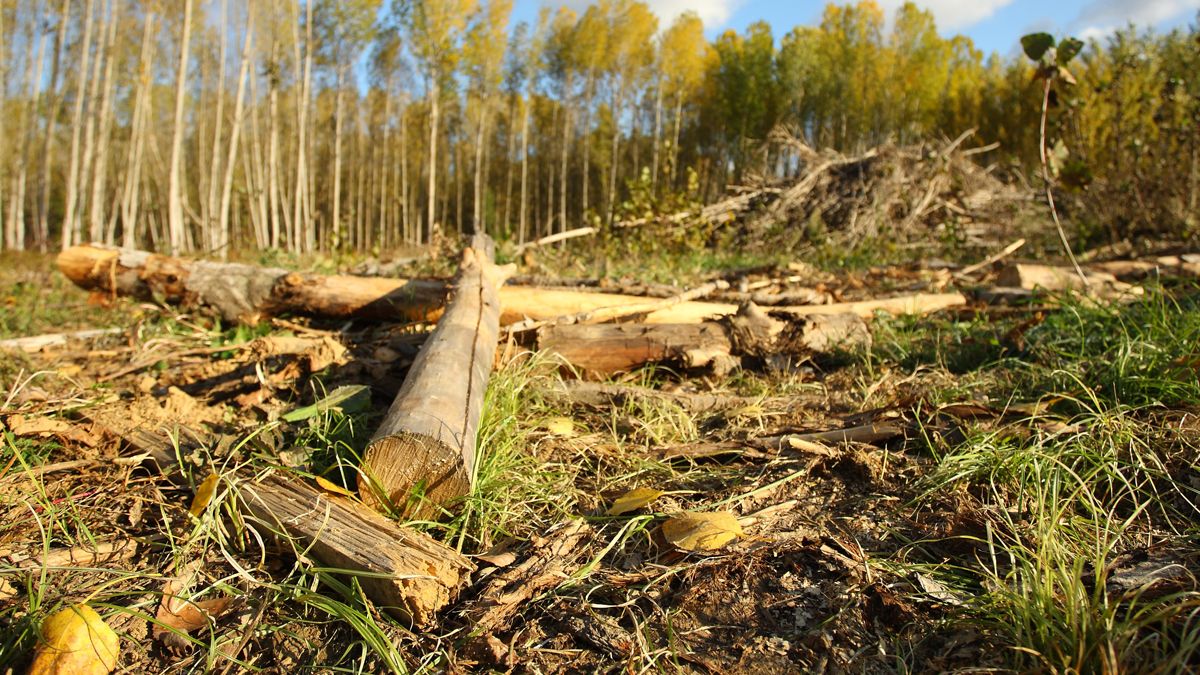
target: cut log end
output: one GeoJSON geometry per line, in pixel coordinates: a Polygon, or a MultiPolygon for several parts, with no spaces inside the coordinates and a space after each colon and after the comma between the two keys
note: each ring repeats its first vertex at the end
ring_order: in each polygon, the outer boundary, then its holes
{"type": "Polygon", "coordinates": [[[364,503],[378,510],[388,507],[401,513],[407,518],[431,516],[437,505],[456,499],[470,492],[470,477],[460,449],[424,434],[401,432],[376,439],[368,446],[362,466],[371,473],[360,474],[358,479],[359,493],[364,503]]]}

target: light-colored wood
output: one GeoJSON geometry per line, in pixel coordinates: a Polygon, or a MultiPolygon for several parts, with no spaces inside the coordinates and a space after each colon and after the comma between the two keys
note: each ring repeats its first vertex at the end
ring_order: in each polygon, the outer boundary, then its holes
{"type": "MultiPolygon", "coordinates": [[[[368,597],[382,609],[417,626],[427,625],[468,583],[474,565],[461,554],[426,535],[393,522],[360,503],[323,490],[299,476],[287,476],[275,470],[257,473],[244,469],[224,478],[231,482],[245,519],[251,526],[260,528],[331,570],[357,577],[368,597]]],[[[132,426],[119,411],[89,410],[85,416],[144,454],[171,480],[181,480],[176,443],[184,454],[202,445],[215,446],[215,442],[203,443],[192,430],[176,429],[169,433],[132,426]]]]}
{"type": "Polygon", "coordinates": [[[723,320],[700,323],[654,324],[549,325],[539,330],[538,345],[540,350],[558,355],[572,366],[590,375],[606,375],[630,370],[650,362],[669,362],[687,368],[708,368],[721,375],[735,367],[746,357],[763,360],[786,358],[804,358],[814,353],[827,353],[838,348],[850,348],[870,343],[870,334],[863,319],[853,314],[794,316],[787,320],[768,317],[753,305],[746,305],[738,315],[723,320]]]}
{"type": "MultiPolygon", "coordinates": [[[[296,273],[236,263],[190,261],[146,252],[85,245],[66,250],[57,258],[60,271],[82,288],[147,299],[155,296],[171,303],[204,303],[217,308],[226,319],[252,322],[281,313],[294,313],[333,318],[359,318],[375,320],[434,321],[440,316],[448,289],[444,281],[396,279],[296,273]]],[[[501,326],[529,319],[541,320],[611,308],[645,307],[646,297],[513,286],[500,288],[501,326]]],[[[897,314],[931,312],[964,305],[968,302],[961,293],[938,293],[854,302],[775,308],[797,316],[850,313],[869,318],[879,311],[897,314]]],[[[698,301],[686,301],[649,312],[642,320],[645,324],[698,323],[738,312],[736,304],[698,301]]]]}
{"type": "Polygon", "coordinates": [[[125,328],[108,328],[104,329],[88,329],[71,332],[38,335],[0,340],[0,350],[17,350],[29,352],[36,352],[49,347],[66,345],[73,340],[86,340],[120,334],[124,332],[125,328]]]}
{"type": "Polygon", "coordinates": [[[665,310],[671,307],[705,297],[715,291],[727,289],[730,285],[722,280],[716,280],[666,298],[619,306],[607,306],[545,320],[526,319],[508,326],[510,332],[517,333],[535,329],[552,324],[593,324],[632,318],[642,315],[647,315],[665,310]]]}
{"type": "Polygon", "coordinates": [[[1142,294],[1143,289],[1118,280],[1115,276],[1106,272],[1094,270],[1085,270],[1086,283],[1073,268],[1029,263],[1013,263],[1005,267],[998,276],[997,283],[1002,286],[1051,292],[1078,291],[1094,297],[1109,298],[1124,296],[1130,297],[1142,294]]]}
{"type": "Polygon", "coordinates": [[[469,493],[474,474],[476,433],[499,336],[499,311],[498,287],[510,271],[492,263],[493,244],[486,236],[478,235],[472,245],[464,250],[451,298],[433,333],[425,342],[410,369],[401,388],[366,450],[359,479],[359,490],[364,502],[377,507],[391,506],[411,517],[426,517],[436,513],[437,507],[469,493]]]}

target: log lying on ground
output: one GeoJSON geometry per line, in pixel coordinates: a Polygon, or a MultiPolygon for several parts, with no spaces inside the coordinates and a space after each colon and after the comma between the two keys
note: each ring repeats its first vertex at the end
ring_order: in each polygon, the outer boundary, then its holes
{"type": "Polygon", "coordinates": [[[541,351],[557,354],[572,366],[588,374],[608,374],[626,371],[651,362],[669,362],[688,368],[709,368],[720,375],[742,364],[743,357],[770,361],[777,359],[796,359],[841,348],[847,349],[870,344],[870,333],[862,318],[854,314],[815,315],[811,317],[799,317],[777,314],[769,316],[750,303],[734,317],[697,324],[644,325],[640,324],[552,325],[539,329],[538,346],[541,351]]]}
{"type": "Polygon", "coordinates": [[[1054,292],[1065,291],[1081,291],[1097,297],[1111,297],[1140,295],[1144,289],[1119,281],[1113,274],[1094,270],[1084,270],[1087,281],[1086,289],[1083,282],[1073,268],[1027,263],[1015,263],[1006,266],[998,275],[997,283],[1004,287],[1010,287],[1033,291],[1038,290],[1054,292]]]}
{"type": "Polygon", "coordinates": [[[403,385],[366,450],[359,478],[359,490],[364,502],[377,507],[388,505],[401,509],[409,516],[428,516],[435,512],[437,506],[469,494],[474,471],[476,433],[482,410],[483,401],[498,342],[500,313],[498,289],[511,269],[494,265],[494,243],[484,235],[477,235],[470,246],[465,249],[447,308],[410,368],[403,385]]]}
{"type": "MultiPolygon", "coordinates": [[[[268,316],[291,313],[330,318],[354,318],[391,321],[431,321],[440,316],[449,287],[441,280],[413,280],[296,273],[242,264],[192,261],[144,252],[88,245],[74,247],[58,255],[58,268],[77,285],[85,289],[145,299],[158,298],[171,303],[205,304],[216,308],[225,319],[253,323],[268,316]]],[[[500,288],[502,326],[528,319],[543,320],[605,308],[646,304],[645,297],[511,286],[500,288]]],[[[923,313],[967,304],[960,293],[924,294],[880,300],[784,308],[798,315],[852,312],[868,318],[877,310],[895,313],[923,313]]],[[[699,323],[718,316],[735,314],[736,304],[692,301],[682,302],[647,314],[642,320],[647,323],[699,323]]]]}
{"type": "MultiPolygon", "coordinates": [[[[442,608],[454,600],[467,583],[475,566],[458,552],[417,531],[399,525],[362,504],[321,489],[297,476],[287,476],[274,470],[259,474],[244,468],[226,479],[233,483],[243,514],[251,524],[267,530],[328,567],[357,577],[367,595],[379,607],[417,626],[428,625],[442,608]]],[[[187,430],[162,433],[132,426],[124,416],[94,409],[85,416],[149,457],[166,476],[179,478],[178,457],[194,448],[217,445],[190,438],[187,430]],[[177,454],[177,441],[182,451],[177,454]]]]}
{"type": "Polygon", "coordinates": [[[1088,269],[1108,273],[1123,281],[1137,281],[1157,274],[1196,278],[1200,278],[1200,254],[1185,254],[1176,256],[1160,256],[1155,258],[1132,260],[1118,260],[1088,264],[1088,269]]]}

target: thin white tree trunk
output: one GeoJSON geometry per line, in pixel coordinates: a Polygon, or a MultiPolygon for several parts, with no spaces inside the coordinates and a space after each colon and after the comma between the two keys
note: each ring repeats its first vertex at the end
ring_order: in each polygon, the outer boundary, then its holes
{"type": "Polygon", "coordinates": [[[221,0],[218,29],[220,33],[217,67],[217,95],[209,160],[208,189],[204,210],[206,217],[203,224],[205,245],[209,251],[210,255],[220,247],[220,230],[219,219],[221,178],[221,143],[223,131],[225,96],[225,76],[228,44],[228,0],[221,0]]]}
{"type": "MultiPolygon", "coordinates": [[[[432,236],[436,221],[437,155],[439,111],[439,83],[436,73],[431,79],[430,94],[430,123],[428,184],[427,191],[428,197],[427,220],[430,235],[432,236]]],[[[418,231],[417,244],[423,243],[422,234],[418,231]]]]}
{"type": "Polygon", "coordinates": [[[332,189],[331,239],[337,239],[341,237],[341,206],[343,137],[344,95],[344,68],[339,59],[336,69],[337,71],[335,101],[334,130],[334,159],[332,189]]]}
{"type": "Polygon", "coordinates": [[[97,241],[102,239],[107,243],[112,243],[113,233],[111,228],[105,228],[108,221],[105,211],[109,150],[113,118],[113,99],[115,98],[114,69],[116,59],[115,42],[120,16],[120,5],[118,1],[110,11],[110,23],[105,46],[106,60],[100,107],[100,128],[92,176],[91,195],[89,199],[89,227],[91,239],[97,241]]]}
{"type": "Polygon", "coordinates": [[[190,43],[191,19],[193,0],[184,0],[184,11],[179,63],[176,79],[175,104],[173,120],[173,131],[168,179],[168,215],[169,249],[173,254],[185,246],[184,218],[181,192],[182,188],[180,178],[182,154],[184,100],[190,43]]]}
{"type": "Polygon", "coordinates": [[[75,94],[76,98],[71,121],[72,132],[69,165],[66,181],[66,198],[61,227],[62,250],[67,250],[74,242],[74,233],[76,225],[75,215],[78,198],[78,183],[80,171],[80,148],[85,87],[88,80],[94,8],[95,0],[88,0],[86,10],[75,94]]]}
{"type": "Polygon", "coordinates": [[[243,45],[234,110],[227,155],[224,166],[220,202],[218,209],[219,224],[217,231],[216,249],[222,259],[227,259],[231,238],[229,224],[233,179],[241,129],[244,123],[243,116],[246,86],[251,58],[252,37],[254,28],[252,15],[248,12],[243,45]]]}
{"type": "Polygon", "coordinates": [[[141,176],[146,138],[145,127],[149,114],[149,91],[152,61],[154,14],[148,13],[144,21],[142,42],[139,60],[140,70],[136,91],[133,118],[131,122],[131,136],[127,159],[126,179],[123,188],[121,216],[122,226],[122,246],[132,248],[137,246],[137,224],[140,201],[141,176]]]}
{"type": "Polygon", "coordinates": [[[526,99],[522,113],[521,140],[521,170],[519,216],[519,243],[524,244],[527,238],[528,192],[529,159],[528,144],[528,137],[530,116],[532,105],[532,96],[527,92],[526,99]]]}

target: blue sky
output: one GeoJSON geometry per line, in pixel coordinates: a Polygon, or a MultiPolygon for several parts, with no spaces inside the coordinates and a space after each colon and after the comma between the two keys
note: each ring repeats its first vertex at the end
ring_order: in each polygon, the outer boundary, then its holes
{"type": "MultiPolygon", "coordinates": [[[[1200,0],[918,0],[916,4],[932,11],[942,34],[963,33],[970,36],[984,52],[1015,53],[1020,35],[1036,30],[1083,37],[1100,37],[1132,21],[1138,25],[1166,29],[1193,23],[1200,6],[1200,0]]],[[[665,24],[685,9],[697,11],[704,20],[710,37],[728,28],[740,31],[757,20],[767,20],[779,36],[797,25],[818,23],[825,0],[645,0],[665,24]]],[[[587,5],[587,0],[515,0],[514,19],[532,20],[541,4],[567,4],[576,8],[587,5]]],[[[877,0],[887,11],[898,7],[904,0],[877,0]]]]}

